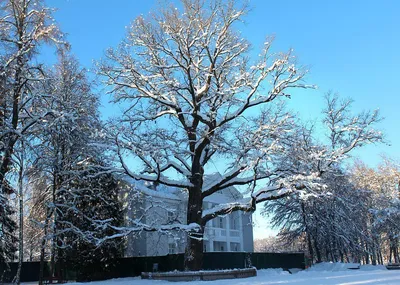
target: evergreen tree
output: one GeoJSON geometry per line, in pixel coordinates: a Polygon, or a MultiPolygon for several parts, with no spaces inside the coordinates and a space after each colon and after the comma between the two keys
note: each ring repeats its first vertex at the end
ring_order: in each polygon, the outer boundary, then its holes
{"type": "MultiPolygon", "coordinates": [[[[122,256],[123,252],[123,238],[107,239],[117,233],[111,228],[123,226],[123,214],[121,205],[118,199],[118,184],[116,179],[110,174],[97,174],[102,171],[96,168],[95,163],[94,167],[89,167],[90,170],[83,170],[82,175],[79,179],[72,181],[69,187],[71,191],[79,192],[79,194],[73,202],[77,211],[67,211],[63,216],[63,220],[72,224],[84,233],[69,232],[66,236],[67,248],[64,255],[67,264],[73,264],[77,275],[78,280],[85,281],[100,279],[105,276],[111,270],[116,266],[115,259],[122,256]],[[99,223],[93,223],[93,220],[100,221],[107,221],[107,227],[99,227],[99,223]],[[101,242],[98,245],[93,243],[92,237],[101,242]],[[100,273],[105,275],[95,275],[100,273]]],[[[84,169],[88,168],[87,164],[84,169]]]]}
{"type": "Polygon", "coordinates": [[[13,260],[17,249],[16,245],[17,239],[15,235],[17,228],[17,224],[12,218],[12,216],[15,212],[9,203],[9,199],[6,198],[12,193],[12,188],[7,185],[9,187],[3,187],[3,192],[1,196],[0,205],[0,212],[1,210],[0,221],[0,273],[1,271],[0,280],[4,279],[3,278],[3,274],[9,270],[8,262],[13,260]]]}
{"type": "Polygon", "coordinates": [[[112,226],[119,226],[123,217],[118,201],[117,182],[110,173],[108,166],[102,162],[108,160],[104,155],[104,149],[98,146],[106,143],[102,137],[102,126],[98,113],[99,101],[97,96],[93,91],[93,85],[88,79],[86,71],[80,66],[78,61],[65,50],[60,50],[58,63],[53,70],[48,71],[51,78],[44,87],[45,92],[50,96],[38,104],[51,109],[58,115],[38,127],[36,137],[37,146],[35,151],[37,157],[30,172],[32,178],[45,184],[44,189],[36,189],[41,205],[42,210],[38,211],[44,231],[41,253],[42,269],[42,277],[47,242],[51,241],[50,259],[52,275],[59,276],[63,274],[60,270],[67,262],[71,262],[82,277],[93,262],[113,258],[120,255],[120,239],[102,242],[104,236],[113,235],[112,226]],[[106,225],[102,226],[102,220],[107,221],[106,225]]]}

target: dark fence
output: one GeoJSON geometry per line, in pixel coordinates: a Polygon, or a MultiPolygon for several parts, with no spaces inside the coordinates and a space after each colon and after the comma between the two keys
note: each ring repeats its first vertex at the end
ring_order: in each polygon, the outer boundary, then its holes
{"type": "Polygon", "coordinates": [[[282,269],[298,268],[305,269],[306,264],[305,263],[305,257],[304,253],[251,253],[251,264],[258,269],[271,268],[284,268],[282,269]]]}
{"type": "Polygon", "coordinates": [[[284,268],[282,269],[298,268],[305,269],[305,257],[304,253],[256,253],[234,252],[214,252],[210,253],[204,253],[203,269],[208,270],[219,269],[223,269],[244,268],[253,266],[258,269],[273,268],[284,268]]]}
{"type": "MultiPolygon", "coordinates": [[[[40,262],[24,262],[22,263],[21,274],[21,282],[25,282],[36,281],[39,279],[40,266],[40,262]]],[[[16,274],[18,266],[18,263],[13,262],[8,264],[9,268],[4,264],[0,264],[0,278],[2,274],[3,276],[3,281],[6,282],[12,282],[16,274]]],[[[45,277],[49,275],[48,265],[46,262],[44,270],[45,277]]]]}
{"type": "MultiPolygon", "coordinates": [[[[147,272],[158,271],[162,272],[178,270],[183,270],[184,258],[183,254],[149,257],[133,257],[116,259],[105,271],[105,265],[99,262],[85,265],[84,270],[77,272],[72,269],[73,265],[64,264],[60,271],[65,279],[81,281],[100,280],[123,277],[130,277],[139,276],[141,272],[147,272]]],[[[254,266],[258,269],[269,268],[281,268],[285,269],[294,268],[305,268],[305,258],[304,253],[256,253],[234,252],[210,252],[204,253],[203,266],[204,270],[243,268],[254,266]]],[[[40,264],[39,262],[24,262],[21,273],[21,282],[38,281],[40,264]]],[[[11,271],[5,275],[4,282],[10,282],[15,275],[18,263],[10,263],[11,271]]],[[[45,277],[49,275],[48,264],[45,265],[45,277]]]]}

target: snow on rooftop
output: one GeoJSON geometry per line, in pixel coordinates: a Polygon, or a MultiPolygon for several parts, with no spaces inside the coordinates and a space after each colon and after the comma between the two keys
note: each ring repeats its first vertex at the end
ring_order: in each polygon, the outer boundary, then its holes
{"type": "Polygon", "coordinates": [[[182,200],[182,199],[179,195],[179,189],[172,187],[168,187],[163,185],[159,185],[155,188],[157,189],[151,189],[154,188],[153,184],[147,182],[141,181],[136,180],[128,176],[126,176],[122,179],[133,188],[146,195],[153,197],[164,199],[178,200],[182,200]]]}
{"type": "MultiPolygon", "coordinates": [[[[163,199],[180,200],[188,199],[186,194],[180,189],[160,184],[156,186],[150,182],[140,181],[136,180],[129,176],[125,176],[121,179],[128,184],[132,186],[142,193],[149,196],[163,199]]],[[[217,203],[217,204],[230,202],[235,201],[242,199],[242,195],[236,188],[232,186],[217,192],[205,198],[204,201],[208,202],[217,203]]],[[[208,187],[208,186],[218,182],[223,176],[218,173],[214,173],[207,175],[205,175],[204,188],[208,187]]]]}

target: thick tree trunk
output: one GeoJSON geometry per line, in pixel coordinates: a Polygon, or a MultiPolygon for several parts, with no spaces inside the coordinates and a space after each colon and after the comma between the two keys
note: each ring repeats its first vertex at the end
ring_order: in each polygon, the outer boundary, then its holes
{"type": "MultiPolygon", "coordinates": [[[[191,173],[192,175],[190,180],[193,186],[188,189],[189,193],[187,209],[187,224],[193,223],[198,224],[202,229],[198,232],[189,232],[185,254],[184,266],[185,270],[197,271],[202,269],[203,261],[203,241],[204,227],[202,219],[203,203],[202,191],[204,170],[200,162],[200,153],[198,153],[193,157],[191,173]]],[[[193,144],[190,149],[195,150],[193,144]]]]}
{"type": "Polygon", "coordinates": [[[197,271],[202,269],[203,259],[203,241],[204,227],[202,224],[202,195],[201,188],[191,188],[189,191],[189,195],[187,213],[187,224],[195,223],[201,226],[201,232],[192,232],[188,234],[187,245],[185,256],[184,264],[185,270],[197,271]]]}
{"type": "MultiPolygon", "coordinates": [[[[185,270],[198,271],[202,269],[203,261],[203,239],[194,238],[189,236],[188,239],[188,244],[185,253],[185,258],[184,262],[185,270]]],[[[203,234],[201,233],[199,232],[199,234],[203,234]]]]}

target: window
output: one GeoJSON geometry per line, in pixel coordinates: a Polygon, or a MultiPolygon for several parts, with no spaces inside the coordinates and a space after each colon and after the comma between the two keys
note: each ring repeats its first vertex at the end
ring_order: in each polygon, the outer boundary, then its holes
{"type": "Polygon", "coordinates": [[[221,217],[219,217],[219,219],[218,224],[219,228],[224,228],[223,218],[221,217]]]}
{"type": "Polygon", "coordinates": [[[232,221],[232,229],[237,230],[238,228],[238,222],[236,217],[234,217],[232,221]]]}
{"type": "Polygon", "coordinates": [[[176,243],[169,243],[169,249],[168,253],[171,254],[175,254],[176,252],[176,243]]]}
{"type": "Polygon", "coordinates": [[[231,242],[230,245],[231,251],[236,252],[238,252],[240,249],[240,244],[238,243],[231,242]]]}

